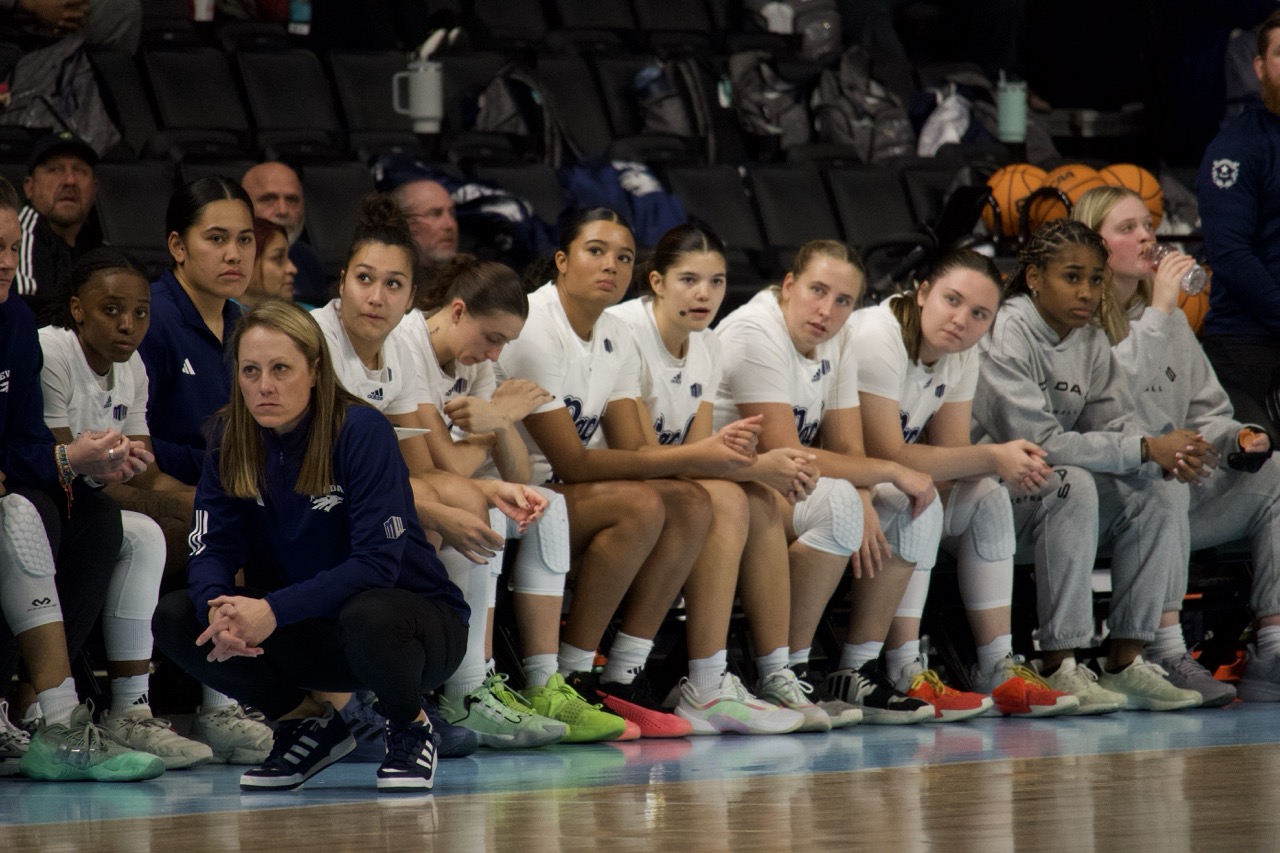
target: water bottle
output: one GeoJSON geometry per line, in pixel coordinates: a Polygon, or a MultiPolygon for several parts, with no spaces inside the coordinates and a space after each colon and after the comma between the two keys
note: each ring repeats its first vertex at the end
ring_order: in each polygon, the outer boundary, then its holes
{"type": "MultiPolygon", "coordinates": [[[[1203,291],[1208,283],[1208,274],[1201,265],[1195,264],[1185,274],[1180,284],[1183,291],[1189,295],[1195,295],[1203,291]]],[[[1165,257],[1179,252],[1180,250],[1169,244],[1158,244],[1153,244],[1148,251],[1148,258],[1156,269],[1165,257]]]]}

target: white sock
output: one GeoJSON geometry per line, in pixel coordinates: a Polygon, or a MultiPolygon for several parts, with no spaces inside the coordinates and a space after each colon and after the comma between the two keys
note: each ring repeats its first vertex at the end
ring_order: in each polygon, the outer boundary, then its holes
{"type": "Polygon", "coordinates": [[[845,643],[842,649],[839,666],[840,669],[859,669],[868,662],[878,658],[883,648],[884,643],[872,641],[858,644],[845,643]]]}
{"type": "Polygon", "coordinates": [[[806,647],[798,650],[791,650],[788,655],[788,667],[794,670],[803,670],[808,668],[812,649],[810,647],[806,647]]]}
{"type": "Polygon", "coordinates": [[[595,650],[587,650],[574,647],[561,641],[558,657],[558,668],[561,675],[567,676],[573,673],[592,671],[595,659],[595,650]]]}
{"type": "Polygon", "coordinates": [[[721,650],[710,657],[701,659],[689,660],[689,678],[692,685],[700,695],[704,695],[714,690],[718,687],[727,668],[727,650],[721,650]]]}
{"type": "Polygon", "coordinates": [[[237,704],[236,700],[206,685],[202,685],[202,697],[200,711],[203,714],[208,714],[226,707],[237,704]]]}
{"type": "Polygon", "coordinates": [[[486,678],[493,675],[497,674],[496,660],[491,657],[485,662],[486,678]]]}
{"type": "Polygon", "coordinates": [[[1280,654],[1280,626],[1261,627],[1256,634],[1256,647],[1260,656],[1267,657],[1280,654]]]}
{"type": "MultiPolygon", "coordinates": [[[[780,647],[763,656],[757,657],[756,662],[758,677],[762,681],[775,672],[788,667],[789,661],[788,647],[780,647]]],[[[803,662],[807,664],[807,659],[803,662]]]]}
{"type": "Polygon", "coordinates": [[[546,685],[552,675],[557,672],[557,654],[539,654],[526,657],[522,660],[522,665],[525,675],[527,685],[531,687],[542,687],[546,685]]]}
{"type": "Polygon", "coordinates": [[[997,665],[1012,654],[1012,638],[1010,633],[998,637],[990,643],[977,647],[977,652],[979,672],[985,675],[994,671],[997,665]]]}
{"type": "Polygon", "coordinates": [[[912,665],[916,663],[920,655],[920,644],[919,639],[908,641],[898,648],[886,651],[886,668],[888,677],[891,681],[898,682],[903,676],[905,671],[912,665]]]}
{"type": "Polygon", "coordinates": [[[68,677],[58,686],[38,692],[38,702],[43,711],[46,724],[57,724],[69,722],[73,711],[79,706],[80,701],[76,693],[74,678],[68,677]]]}
{"type": "Polygon", "coordinates": [[[149,690],[149,674],[114,678],[110,678],[112,701],[110,711],[113,715],[135,708],[144,708],[150,713],[148,690],[149,690]]]}
{"type": "Polygon", "coordinates": [[[1158,628],[1154,639],[1147,644],[1144,657],[1157,662],[1183,656],[1187,653],[1187,649],[1180,624],[1158,628]]]}
{"type": "Polygon", "coordinates": [[[622,684],[631,684],[643,668],[654,645],[653,640],[636,637],[619,631],[610,649],[609,657],[600,681],[622,684]]]}

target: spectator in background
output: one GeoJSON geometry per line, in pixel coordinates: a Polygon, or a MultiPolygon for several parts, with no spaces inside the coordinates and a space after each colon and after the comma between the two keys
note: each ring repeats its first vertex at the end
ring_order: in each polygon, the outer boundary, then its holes
{"type": "Polygon", "coordinates": [[[290,258],[287,233],[283,226],[255,215],[253,222],[256,245],[256,258],[246,291],[236,300],[246,308],[254,307],[269,298],[292,299],[297,268],[290,258]]]}
{"type": "Polygon", "coordinates": [[[459,234],[454,202],[446,188],[434,180],[420,179],[407,182],[394,189],[392,195],[406,217],[422,263],[428,265],[441,264],[453,258],[458,252],[459,234]]]}
{"type": "Polygon", "coordinates": [[[38,326],[49,325],[67,304],[65,281],[78,257],[102,243],[101,232],[92,216],[97,190],[94,168],[99,156],[84,140],[67,130],[43,136],[34,146],[22,188],[28,203],[21,211],[22,245],[15,283],[16,291],[36,313],[38,326]]]}
{"type": "Polygon", "coordinates": [[[0,38],[26,45],[77,34],[82,35],[87,44],[121,50],[131,54],[137,51],[141,35],[142,0],[0,0],[0,38]]]}
{"type": "Polygon", "coordinates": [[[259,164],[251,168],[244,174],[241,183],[253,202],[254,215],[284,226],[289,242],[289,257],[296,269],[292,296],[298,301],[312,305],[322,305],[328,301],[330,282],[322,262],[313,248],[301,238],[305,227],[305,203],[302,186],[297,172],[286,164],[272,161],[259,164]]]}

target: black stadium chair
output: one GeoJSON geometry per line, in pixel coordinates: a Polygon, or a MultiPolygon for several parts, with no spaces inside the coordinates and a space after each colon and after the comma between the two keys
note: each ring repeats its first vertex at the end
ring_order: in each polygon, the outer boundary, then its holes
{"type": "Polygon", "coordinates": [[[549,225],[555,225],[566,206],[566,200],[554,169],[543,163],[505,165],[499,164],[477,165],[476,176],[480,179],[497,185],[530,203],[538,217],[549,225]]]}
{"type": "Polygon", "coordinates": [[[779,272],[790,267],[795,250],[810,239],[840,239],[841,234],[820,174],[816,168],[802,166],[757,166],[751,170],[751,181],[767,244],[778,252],[776,268],[779,272]]]}
{"type": "Polygon", "coordinates": [[[309,242],[316,250],[331,275],[335,276],[346,260],[345,253],[349,246],[359,219],[361,204],[364,198],[375,189],[373,179],[367,168],[356,162],[312,163],[304,166],[301,175],[306,203],[307,224],[306,229],[309,242]]]}
{"type": "Polygon", "coordinates": [[[547,23],[538,2],[511,2],[507,0],[472,0],[470,21],[478,46],[508,52],[531,52],[539,46],[548,33],[547,23]]]}
{"type": "Polygon", "coordinates": [[[406,70],[407,62],[403,54],[395,51],[332,51],[328,57],[338,101],[346,124],[349,147],[356,158],[366,162],[382,152],[421,152],[422,144],[413,131],[410,118],[393,110],[392,87],[394,74],[406,70]]]}
{"type": "Polygon", "coordinates": [[[569,149],[579,158],[599,157],[606,154],[614,137],[605,118],[605,109],[587,63],[580,56],[573,54],[543,56],[537,64],[536,76],[543,86],[543,99],[558,113],[566,135],[569,149]]]}
{"type": "Polygon", "coordinates": [[[726,244],[726,259],[728,266],[728,287],[721,316],[747,300],[763,285],[757,260],[765,247],[764,239],[738,170],[728,164],[697,167],[670,167],[666,173],[667,183],[681,201],[690,217],[708,225],[726,244]]]}
{"type": "Polygon", "coordinates": [[[869,290],[877,299],[891,290],[895,282],[925,260],[934,249],[934,240],[918,224],[898,173],[886,168],[863,166],[828,170],[826,177],[846,241],[858,249],[867,265],[869,290]]]}
{"type": "Polygon", "coordinates": [[[230,161],[185,161],[177,164],[177,181],[180,186],[205,177],[223,176],[240,183],[246,171],[257,164],[251,160],[232,160],[230,161]]]}
{"type": "Polygon", "coordinates": [[[177,160],[193,157],[200,159],[227,159],[249,155],[251,136],[250,124],[225,56],[213,48],[202,47],[191,49],[144,49],[143,65],[154,99],[159,126],[158,132],[147,144],[145,155],[171,158],[177,160]]]}
{"type": "Polygon", "coordinates": [[[326,79],[316,55],[312,51],[298,49],[278,52],[250,51],[237,54],[235,59],[256,131],[257,148],[266,158],[296,161],[331,160],[340,159],[345,149],[344,133],[326,79]]]}
{"type": "Polygon", "coordinates": [[[155,276],[170,263],[165,226],[165,212],[174,188],[174,165],[165,161],[138,161],[130,163],[99,163],[95,169],[98,187],[96,206],[104,242],[134,254],[155,276]]]}
{"type": "Polygon", "coordinates": [[[125,143],[137,155],[143,152],[157,131],[156,119],[146,93],[135,55],[115,50],[93,50],[88,53],[108,113],[121,131],[125,143]]]}

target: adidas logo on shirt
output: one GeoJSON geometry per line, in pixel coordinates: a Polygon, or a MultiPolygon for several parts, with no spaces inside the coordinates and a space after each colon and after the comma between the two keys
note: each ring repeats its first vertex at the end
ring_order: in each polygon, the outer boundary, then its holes
{"type": "Polygon", "coordinates": [[[195,376],[196,373],[189,359],[190,358],[184,358],[181,369],[182,374],[195,376]]]}
{"type": "Polygon", "coordinates": [[[10,384],[10,370],[0,371],[0,393],[8,393],[10,384]]]}
{"type": "Polygon", "coordinates": [[[380,401],[384,400],[383,390],[380,387],[367,394],[367,399],[374,401],[380,401]]]}
{"type": "Polygon", "coordinates": [[[681,384],[682,380],[682,372],[677,372],[671,380],[671,384],[681,384]]]}

